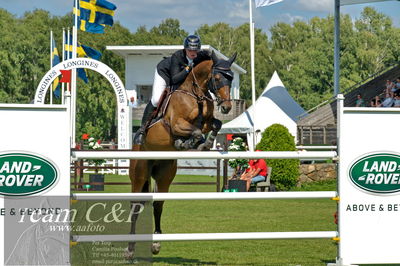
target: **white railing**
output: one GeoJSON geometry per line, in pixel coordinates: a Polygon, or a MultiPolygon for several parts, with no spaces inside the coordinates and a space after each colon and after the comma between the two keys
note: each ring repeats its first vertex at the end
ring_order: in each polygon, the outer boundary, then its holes
{"type": "Polygon", "coordinates": [[[324,145],[319,146],[303,145],[299,146],[297,146],[295,147],[299,150],[337,150],[337,146],[322,146],[324,145]]]}
{"type": "Polygon", "coordinates": [[[216,151],[202,152],[204,151],[172,152],[146,151],[136,152],[138,151],[72,151],[72,156],[73,160],[84,159],[147,159],[160,160],[183,159],[258,159],[262,158],[275,159],[298,159],[321,160],[336,158],[337,154],[335,151],[273,151],[251,152],[222,152],[216,151]]]}
{"type": "Polygon", "coordinates": [[[326,238],[331,239],[339,236],[336,231],[311,231],[309,232],[254,232],[232,233],[200,233],[178,234],[137,234],[115,235],[78,235],[72,236],[72,242],[79,242],[106,241],[115,242],[129,242],[168,241],[191,241],[214,240],[252,240],[275,239],[321,239],[326,238]]]}
{"type": "Polygon", "coordinates": [[[78,193],[72,194],[72,198],[76,200],[126,200],[149,201],[179,200],[243,200],[266,199],[305,199],[326,198],[330,199],[337,196],[337,191],[318,191],[316,192],[260,192],[256,193],[250,192],[226,193],[204,192],[182,193],[78,193]]]}

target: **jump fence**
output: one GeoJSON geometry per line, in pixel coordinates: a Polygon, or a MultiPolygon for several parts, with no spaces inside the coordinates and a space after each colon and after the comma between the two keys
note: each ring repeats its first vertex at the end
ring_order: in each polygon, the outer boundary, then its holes
{"type": "MultiPolygon", "coordinates": [[[[255,193],[250,192],[232,193],[121,193],[76,193],[72,194],[72,200],[120,200],[143,201],[186,200],[244,200],[267,199],[314,199],[318,198],[337,199],[337,191],[326,191],[324,192],[277,192],[271,193],[267,192],[255,193]]],[[[245,158],[254,159],[264,158],[283,159],[308,159],[319,160],[334,159],[337,157],[337,153],[333,151],[311,152],[275,152],[277,151],[255,152],[185,152],[178,153],[172,152],[140,152],[124,151],[112,152],[92,151],[88,152],[84,151],[73,151],[72,156],[75,160],[84,159],[110,158],[129,159],[150,159],[167,160],[172,158],[181,159],[199,159],[203,158],[220,159],[245,158]]],[[[182,241],[213,240],[233,240],[256,239],[288,239],[311,238],[334,238],[338,237],[338,231],[311,231],[307,232],[255,232],[229,233],[173,234],[114,235],[79,235],[72,236],[72,241],[77,242],[104,241],[117,241],[121,242],[128,241],[182,241]]]]}

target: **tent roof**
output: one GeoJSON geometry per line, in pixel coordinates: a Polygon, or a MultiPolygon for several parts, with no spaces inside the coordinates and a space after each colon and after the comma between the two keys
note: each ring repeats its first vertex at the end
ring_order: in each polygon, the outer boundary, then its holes
{"type": "Polygon", "coordinates": [[[266,127],[274,123],[280,123],[288,127],[288,124],[293,125],[298,120],[300,115],[305,115],[305,110],[290,96],[279,77],[276,71],[275,71],[270,81],[260,97],[259,97],[255,103],[255,107],[251,106],[244,112],[236,118],[229,122],[223,125],[219,133],[248,133],[252,132],[253,124],[255,125],[255,130],[259,130],[263,131],[266,127]],[[254,108],[256,113],[253,121],[252,116],[254,108]]]}

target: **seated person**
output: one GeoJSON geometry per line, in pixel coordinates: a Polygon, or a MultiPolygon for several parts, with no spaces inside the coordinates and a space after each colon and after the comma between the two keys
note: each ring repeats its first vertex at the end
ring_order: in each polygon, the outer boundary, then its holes
{"type": "Polygon", "coordinates": [[[379,96],[376,96],[375,99],[375,107],[382,107],[382,103],[381,100],[379,96]]]}
{"type": "Polygon", "coordinates": [[[395,86],[396,91],[399,91],[400,89],[400,77],[399,77],[396,79],[395,86]]]}
{"type": "Polygon", "coordinates": [[[382,103],[382,107],[392,107],[392,106],[394,102],[394,93],[392,92],[390,92],[385,94],[385,98],[383,102],[382,103]]]}
{"type": "Polygon", "coordinates": [[[247,168],[245,172],[241,175],[240,180],[244,180],[248,183],[246,183],[246,187],[247,191],[249,191],[250,185],[253,184],[260,182],[265,181],[265,180],[267,173],[267,165],[264,159],[255,159],[249,161],[249,168],[247,168]]]}
{"type": "Polygon", "coordinates": [[[361,94],[357,94],[356,107],[365,107],[365,103],[363,99],[361,94]]]}
{"type": "Polygon", "coordinates": [[[399,108],[400,106],[400,95],[399,94],[395,94],[395,98],[394,102],[393,107],[399,108]]]}
{"type": "Polygon", "coordinates": [[[394,91],[396,90],[395,85],[395,83],[390,80],[386,80],[386,88],[385,93],[395,92],[394,91]]]}
{"type": "Polygon", "coordinates": [[[368,106],[372,107],[376,107],[376,100],[374,97],[372,100],[371,98],[370,105],[368,106]]]}

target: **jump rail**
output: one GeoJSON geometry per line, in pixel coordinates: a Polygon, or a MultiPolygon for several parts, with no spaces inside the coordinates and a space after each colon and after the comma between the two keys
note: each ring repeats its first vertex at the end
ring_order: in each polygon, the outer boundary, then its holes
{"type": "Polygon", "coordinates": [[[330,239],[338,237],[338,232],[334,231],[311,231],[309,232],[254,232],[232,233],[202,233],[180,234],[148,234],[126,235],[76,235],[72,236],[72,242],[79,242],[105,241],[116,242],[126,242],[133,241],[137,242],[158,241],[190,241],[213,240],[252,240],[275,239],[317,239],[325,238],[330,239]]]}
{"type": "Polygon", "coordinates": [[[254,193],[250,192],[226,193],[204,192],[190,193],[78,193],[72,194],[72,199],[77,200],[127,200],[150,201],[179,200],[238,200],[271,199],[307,199],[326,198],[331,199],[337,197],[337,191],[317,191],[315,192],[264,192],[254,193]]]}
{"type": "Polygon", "coordinates": [[[84,159],[143,159],[166,160],[171,160],[171,158],[178,159],[258,159],[262,158],[275,159],[305,159],[316,160],[337,159],[337,153],[334,151],[273,151],[251,152],[225,152],[213,151],[207,152],[199,151],[177,152],[137,151],[72,151],[71,154],[73,160],[84,159]]]}
{"type": "Polygon", "coordinates": [[[307,145],[303,145],[301,146],[296,146],[297,149],[302,150],[302,149],[307,150],[336,150],[337,148],[338,147],[333,145],[331,146],[317,146],[307,145]]]}

